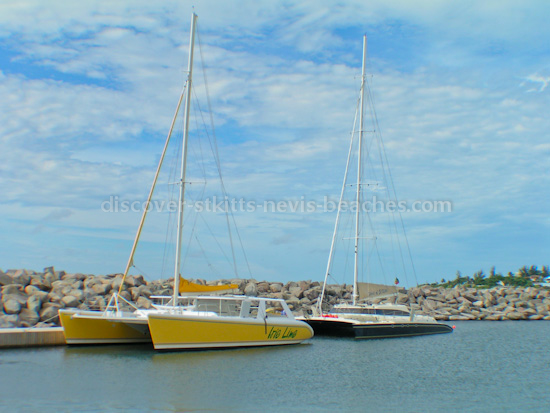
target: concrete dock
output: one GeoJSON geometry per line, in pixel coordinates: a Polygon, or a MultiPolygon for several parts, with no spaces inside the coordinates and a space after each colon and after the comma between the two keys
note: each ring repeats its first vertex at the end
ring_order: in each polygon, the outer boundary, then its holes
{"type": "Polygon", "coordinates": [[[34,347],[53,346],[59,346],[66,345],[62,327],[51,327],[49,328],[4,328],[0,329],[0,348],[34,347]]]}

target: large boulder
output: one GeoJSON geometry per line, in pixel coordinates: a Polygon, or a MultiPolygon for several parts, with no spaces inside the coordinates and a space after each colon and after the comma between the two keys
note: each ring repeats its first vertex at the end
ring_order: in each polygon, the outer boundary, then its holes
{"type": "Polygon", "coordinates": [[[17,270],[12,277],[14,283],[19,284],[25,286],[29,285],[31,280],[31,276],[28,274],[26,270],[17,270]]]}
{"type": "Polygon", "coordinates": [[[290,286],[288,289],[289,293],[293,296],[299,299],[303,297],[303,291],[301,287],[299,286],[290,286]]]}
{"type": "Polygon", "coordinates": [[[129,291],[123,291],[120,293],[120,297],[121,297],[127,301],[127,302],[131,302],[132,301],[132,297],[129,291]]]}
{"type": "Polygon", "coordinates": [[[116,276],[111,282],[111,290],[118,291],[122,284],[122,289],[120,290],[124,290],[128,288],[129,287],[127,283],[126,282],[122,283],[122,275],[118,275],[120,276],[116,276]]]}
{"type": "Polygon", "coordinates": [[[147,284],[146,283],[143,276],[141,275],[128,275],[125,280],[125,282],[128,286],[129,287],[138,287],[142,285],[147,284]]]}
{"type": "Polygon", "coordinates": [[[89,300],[88,303],[89,307],[93,310],[102,311],[105,309],[106,305],[106,301],[104,297],[100,296],[96,296],[89,300]]]}
{"type": "Polygon", "coordinates": [[[3,306],[5,314],[19,314],[21,310],[22,306],[21,305],[17,300],[13,299],[8,299],[4,302],[3,306]]]}
{"type": "Polygon", "coordinates": [[[8,315],[0,313],[0,328],[10,328],[19,327],[19,316],[16,314],[10,314],[8,315]]]}
{"type": "Polygon", "coordinates": [[[256,286],[258,293],[266,293],[269,291],[270,287],[269,283],[264,281],[257,284],[256,286]]]}
{"type": "Polygon", "coordinates": [[[70,295],[65,295],[67,296],[62,297],[61,301],[65,306],[66,307],[76,307],[80,304],[80,300],[74,296],[70,295]]]}
{"type": "Polygon", "coordinates": [[[92,290],[97,294],[100,295],[104,295],[108,293],[111,289],[111,285],[106,283],[100,283],[92,286],[92,290]]]}
{"type": "Polygon", "coordinates": [[[8,285],[4,285],[1,290],[2,296],[4,296],[12,294],[22,294],[24,293],[24,289],[22,285],[18,284],[10,284],[8,285]]]}
{"type": "Polygon", "coordinates": [[[67,295],[75,297],[80,302],[82,302],[84,299],[84,292],[80,289],[71,289],[69,293],[67,295]]]}
{"type": "Polygon", "coordinates": [[[38,295],[33,295],[27,298],[27,309],[38,313],[41,310],[42,306],[42,300],[40,296],[38,295]]]}
{"type": "Polygon", "coordinates": [[[53,303],[46,303],[43,307],[39,314],[40,314],[40,321],[47,322],[53,322],[58,323],[58,313],[60,306],[53,303]]]}
{"type": "Polygon", "coordinates": [[[40,320],[40,316],[37,312],[27,308],[23,308],[19,314],[19,322],[22,327],[31,327],[35,325],[40,320]]]}
{"type": "Polygon", "coordinates": [[[308,301],[312,301],[317,299],[321,293],[319,287],[315,287],[307,290],[303,292],[303,298],[307,299],[308,301]]]}
{"type": "Polygon", "coordinates": [[[2,297],[2,303],[4,303],[8,301],[9,300],[14,300],[18,302],[21,306],[25,306],[27,301],[28,296],[26,294],[22,293],[13,293],[11,294],[4,294],[2,297]]]}
{"type": "Polygon", "coordinates": [[[139,308],[148,309],[152,308],[152,301],[144,297],[139,297],[136,303],[137,307],[139,308]]]}
{"type": "Polygon", "coordinates": [[[14,283],[13,279],[10,275],[6,274],[1,270],[0,271],[0,285],[4,286],[5,285],[13,284],[14,283]]]}
{"type": "Polygon", "coordinates": [[[254,282],[249,282],[246,286],[244,290],[244,294],[248,296],[258,296],[258,291],[254,282]]]}

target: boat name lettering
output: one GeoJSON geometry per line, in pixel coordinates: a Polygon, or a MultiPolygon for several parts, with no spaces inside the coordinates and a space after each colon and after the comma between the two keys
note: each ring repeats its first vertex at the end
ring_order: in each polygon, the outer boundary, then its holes
{"type": "Polygon", "coordinates": [[[269,333],[267,338],[270,339],[288,339],[295,338],[297,334],[298,330],[286,327],[284,330],[281,328],[272,327],[269,333]]]}

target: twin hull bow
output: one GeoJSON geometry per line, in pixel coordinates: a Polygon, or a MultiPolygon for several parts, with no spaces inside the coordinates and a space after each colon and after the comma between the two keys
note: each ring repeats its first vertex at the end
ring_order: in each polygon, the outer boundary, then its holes
{"type": "Polygon", "coordinates": [[[296,344],[313,337],[313,329],[305,323],[292,319],[277,318],[257,319],[249,319],[237,317],[229,317],[209,318],[197,316],[187,316],[163,314],[152,314],[148,316],[150,329],[155,349],[169,349],[225,348],[232,347],[262,346],[292,344],[296,344]]]}
{"type": "Polygon", "coordinates": [[[68,344],[116,344],[147,343],[151,343],[151,337],[146,317],[138,317],[131,313],[125,315],[119,316],[115,313],[110,314],[97,311],[84,311],[63,309],[59,311],[60,321],[64,331],[65,339],[68,344]]]}

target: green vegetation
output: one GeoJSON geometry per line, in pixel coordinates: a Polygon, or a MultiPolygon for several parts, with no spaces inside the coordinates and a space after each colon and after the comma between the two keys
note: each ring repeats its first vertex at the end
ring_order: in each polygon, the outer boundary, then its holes
{"type": "Polygon", "coordinates": [[[529,267],[525,266],[519,269],[515,275],[510,272],[505,276],[500,273],[495,273],[495,267],[491,268],[489,275],[486,275],[482,270],[478,271],[471,276],[463,276],[458,270],[454,280],[448,281],[442,278],[441,283],[434,283],[429,285],[436,287],[452,288],[458,285],[462,285],[470,287],[483,288],[489,288],[501,285],[502,286],[526,287],[535,285],[539,283],[543,282],[544,278],[550,276],[549,266],[543,266],[540,271],[535,265],[529,267]]]}

